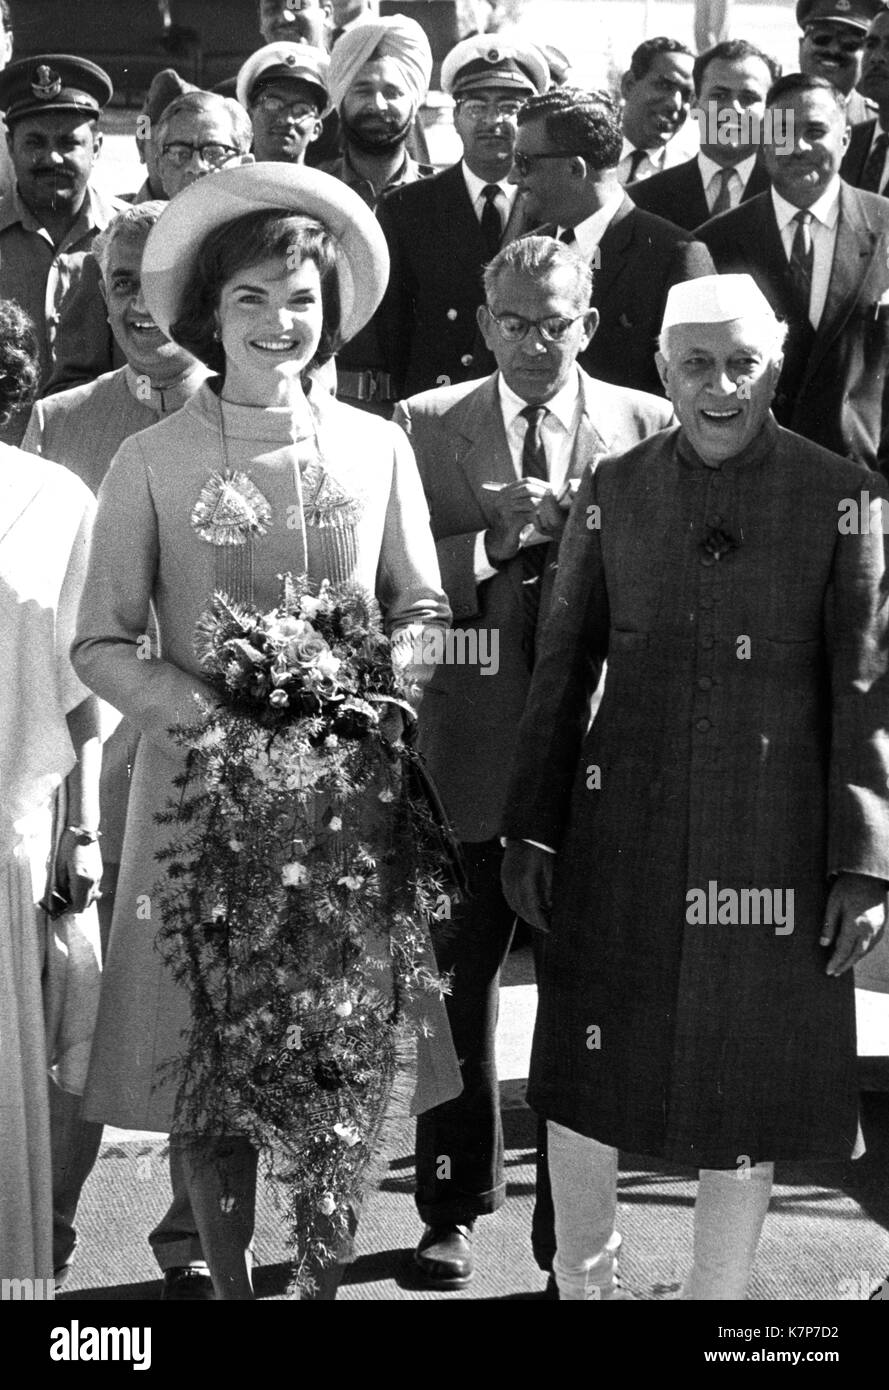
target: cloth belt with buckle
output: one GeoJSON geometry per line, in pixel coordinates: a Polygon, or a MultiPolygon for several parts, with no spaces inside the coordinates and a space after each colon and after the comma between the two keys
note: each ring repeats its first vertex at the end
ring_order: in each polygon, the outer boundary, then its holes
{"type": "Polygon", "coordinates": [[[360,372],[355,372],[337,369],[337,397],[342,398],[363,401],[389,402],[397,399],[397,395],[393,388],[391,374],[383,371],[371,369],[360,372]]]}

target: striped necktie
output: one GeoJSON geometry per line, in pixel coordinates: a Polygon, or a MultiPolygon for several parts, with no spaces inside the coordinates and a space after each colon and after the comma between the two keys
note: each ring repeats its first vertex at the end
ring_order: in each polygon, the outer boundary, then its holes
{"type": "Polygon", "coordinates": [[[712,218],[732,209],[731,192],[731,182],[735,175],[735,168],[721,168],[713,182],[718,185],[716,197],[710,212],[712,218]]]}
{"type": "Polygon", "coordinates": [[[889,134],[883,132],[876,139],[865,163],[858,186],[863,190],[880,193],[886,154],[889,145],[889,134]]]}
{"type": "MultiPolygon", "coordinates": [[[[539,613],[543,573],[549,548],[547,544],[541,543],[522,549],[523,579],[523,621],[522,646],[529,668],[533,668],[537,624],[539,613]]],[[[527,406],[519,412],[528,422],[523,444],[521,464],[522,476],[548,480],[549,474],[541,432],[543,421],[549,412],[545,406],[527,406]]]]}
{"type": "Polygon", "coordinates": [[[792,219],[796,225],[789,261],[790,274],[796,296],[801,307],[808,318],[811,293],[813,266],[813,249],[811,231],[812,212],[806,210],[799,210],[792,219]]]}

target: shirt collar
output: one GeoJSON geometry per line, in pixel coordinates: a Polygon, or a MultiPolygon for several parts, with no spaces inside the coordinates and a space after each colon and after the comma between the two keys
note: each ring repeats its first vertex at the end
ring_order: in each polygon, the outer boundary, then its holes
{"type": "MultiPolygon", "coordinates": [[[[461,164],[464,179],[469,197],[474,208],[484,189],[489,183],[482,179],[469,169],[464,159],[461,164]]],[[[497,181],[496,185],[506,197],[507,205],[510,209],[518,191],[518,185],[508,183],[508,178],[504,176],[503,180],[497,181]]]]}
{"type": "MultiPolygon", "coordinates": [[[[814,219],[828,228],[834,228],[838,217],[841,180],[838,175],[832,179],[823,193],[809,209],[814,219]]],[[[770,189],[774,211],[779,229],[783,230],[801,209],[786,201],[773,187],[770,189]]]]}
{"type": "MultiPolygon", "coordinates": [[[[90,230],[103,231],[112,218],[127,206],[124,201],[116,198],[108,199],[98,192],[92,185],[88,184],[80,211],[65,238],[66,243],[76,240],[90,230]]],[[[16,184],[7,196],[0,200],[0,232],[19,222],[26,231],[38,232],[43,230],[43,225],[22,200],[16,184]]]]}
{"type": "Polygon", "coordinates": [[[194,366],[182,376],[163,388],[157,388],[151,385],[144,375],[136,373],[130,365],[126,364],[124,369],[126,384],[131,394],[139,403],[159,416],[163,416],[176,412],[195,393],[198,388],[211,374],[201,362],[195,362],[194,366]]]}
{"type": "Polygon", "coordinates": [[[625,194],[623,187],[619,186],[605,204],[593,214],[575,226],[574,230],[578,253],[585,259],[590,259],[609,225],[622,204],[625,194]]]}
{"type": "MultiPolygon", "coordinates": [[[[718,164],[702,151],[698,151],[698,158],[699,169],[705,190],[709,189],[711,182],[721,171],[723,167],[718,164]]],[[[756,154],[754,153],[732,166],[733,172],[737,173],[744,187],[748,182],[756,160],[756,154]]]]}
{"type": "MultiPolygon", "coordinates": [[[[667,146],[662,144],[650,149],[644,149],[643,151],[649,163],[659,170],[664,168],[667,146]]],[[[633,154],[636,150],[642,147],[636,147],[623,135],[619,164],[623,163],[625,159],[633,154]]]]}
{"type": "MultiPolygon", "coordinates": [[[[565,386],[551,399],[543,403],[546,409],[555,416],[566,432],[572,430],[580,391],[580,376],[576,367],[565,386]]],[[[529,403],[517,395],[504,379],[502,372],[498,372],[498,393],[505,424],[508,429],[519,414],[529,403]]]]}

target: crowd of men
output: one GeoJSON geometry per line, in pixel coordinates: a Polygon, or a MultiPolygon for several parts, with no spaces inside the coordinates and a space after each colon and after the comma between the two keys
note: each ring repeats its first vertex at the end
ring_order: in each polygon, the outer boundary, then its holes
{"type": "MultiPolygon", "coordinates": [[[[319,5],[260,0],[261,46],[242,64],[231,95],[197,89],[166,68],[150,83],[136,137],[146,180],[135,196],[104,198],[91,181],[112,83],[93,62],[51,54],[8,63],[0,79],[12,173],[0,204],[0,298],[16,300],[33,318],[41,351],[42,399],[7,422],[2,438],[72,468],[95,491],[122,440],[184,404],[208,373],[155,327],[140,294],[141,251],[166,202],[195,180],[248,160],[314,164],[347,183],[376,211],[390,250],[390,285],[375,318],[339,355],[327,387],[352,405],[395,419],[412,439],[455,626],[499,633],[499,669],[443,664],[420,711],[420,743],[464,851],[470,892],[442,940],[440,964],[454,974],[448,1012],[465,1083],[462,1096],[419,1120],[417,1139],[418,1270],[431,1287],[460,1288],[473,1278],[472,1225],[504,1202],[503,1147],[494,1048],[499,978],[518,917],[532,924],[543,993],[531,1086],[542,1120],[533,1251],[563,1298],[621,1298],[612,1194],[618,1145],[699,1165],[702,1175],[696,1268],[685,1297],[743,1297],[771,1183],[771,1160],[807,1151],[798,1131],[763,1126],[752,1143],[743,1073],[794,1092],[845,1095],[849,1060],[811,1062],[848,1022],[850,967],[874,944],[889,875],[885,713],[874,694],[887,652],[874,540],[835,555],[814,502],[864,488],[880,497],[889,467],[889,9],[877,0],[798,0],[799,72],[790,72],[741,36],[696,53],[668,36],[640,43],[616,92],[579,89],[559,59],[515,31],[469,35],[443,58],[439,85],[452,99],[462,158],[438,173],[428,162],[420,115],[434,68],[429,39],[414,20],[334,2],[332,31],[319,5]],[[825,957],[816,990],[803,944],[787,967],[813,1011],[789,1070],[769,1077],[763,1036],[780,1046],[781,987],[755,990],[759,970],[787,983],[780,939],[735,964],[747,986],[739,1003],[720,993],[727,957],[712,939],[690,952],[688,926],[629,943],[629,918],[644,915],[646,894],[669,915],[694,855],[700,881],[809,882],[812,865],[770,799],[805,813],[814,845],[831,836],[810,905],[825,957]],[[798,779],[793,746],[745,748],[726,771],[720,727],[773,699],[782,682],[797,692],[808,737],[834,719],[839,810],[798,779]],[[781,488],[812,468],[811,527],[789,539],[775,497],[757,475],[755,504],[725,464],[767,447],[781,488]],[[661,495],[672,465],[646,443],[678,421],[711,490],[661,495]],[[762,667],[725,705],[738,632],[769,649],[762,667]],[[822,669],[817,586],[827,574],[841,632],[822,669]],[[713,1059],[743,1030],[757,1042],[731,1062],[737,1096],[723,1104],[713,1059]],[[607,1047],[620,1049],[620,1081],[591,1079],[604,1063],[575,1027],[605,1025],[607,1047]],[[749,1153],[757,1178],[736,1211],[717,1180],[749,1153]],[[645,1030],[663,1024],[663,1075],[636,1076],[645,1030]],[[735,551],[753,571],[756,605],[724,590],[735,551]],[[755,799],[766,828],[738,841],[720,814],[720,791],[742,825],[755,799]],[[578,810],[577,765],[604,769],[605,789],[578,810]],[[604,901],[595,967],[581,938],[588,904],[604,901]],[[602,698],[594,752],[581,752],[589,710],[602,698]],[[781,553],[781,613],[763,577],[781,553]],[[746,548],[745,524],[755,514],[769,520],[746,548]],[[632,450],[626,471],[595,464],[632,450]],[[703,545],[700,575],[689,570],[691,543],[703,545]],[[600,1215],[585,1222],[591,1191],[601,1194],[600,1215]],[[830,1011],[845,973],[842,1019],[830,1011]],[[723,628],[712,618],[719,601],[732,611],[723,628]],[[554,585],[561,617],[548,624],[554,585]],[[627,781],[608,789],[622,759],[627,781]],[[608,524],[587,524],[600,505],[608,524]]],[[[73,1257],[77,1200],[102,1134],[81,1120],[75,1097],[55,1097],[55,1266],[61,1278],[73,1257]]],[[[122,727],[103,774],[104,926],[110,921],[132,732],[122,727]]],[[[839,1101],[813,1124],[817,1156],[835,1158],[849,1138],[850,1113],[839,1101]]],[[[185,1268],[165,1276],[167,1298],[213,1297],[205,1270],[185,1268]]],[[[14,36],[7,0],[0,0],[6,58],[14,36]]]]}

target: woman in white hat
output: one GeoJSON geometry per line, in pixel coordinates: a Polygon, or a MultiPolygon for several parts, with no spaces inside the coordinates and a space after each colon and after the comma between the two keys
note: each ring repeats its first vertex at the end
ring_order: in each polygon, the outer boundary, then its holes
{"type": "MultiPolygon", "coordinates": [[[[189,996],[173,980],[156,950],[151,895],[160,875],[156,856],[170,832],[154,821],[169,799],[182,756],[167,731],[194,720],[194,693],[207,693],[193,649],[194,628],[218,589],[265,612],[280,600],[281,574],[307,572],[311,580],[354,581],[377,595],[389,634],[447,623],[449,616],[421,485],[410,448],[399,428],[335,402],[317,376],[338,346],[368,321],[382,295],[389,269],[385,243],[373,216],[355,194],[325,174],[279,163],[222,171],[193,185],[171,202],[148,238],[141,269],[146,310],[158,325],[217,372],[179,412],[122,444],[103,486],[74,655],[80,677],[136,723],[142,735],[133,775],[122,867],[86,1103],[91,1118],[127,1128],[168,1132],[173,1124],[175,1078],[163,1072],[189,1022],[189,996]],[[162,656],[144,659],[152,607],[157,615],[162,656]]],[[[184,1150],[174,1140],[170,1148],[174,1203],[150,1239],[170,1298],[211,1298],[206,1262],[217,1298],[252,1299],[248,1249],[252,1235],[256,1155],[244,1139],[184,1150]]],[[[415,1102],[421,1110],[459,1092],[459,1078],[443,1013],[434,1026],[433,1082],[415,1102]]]]}

